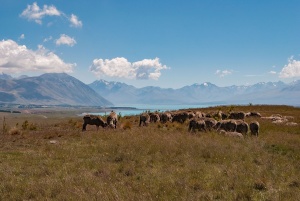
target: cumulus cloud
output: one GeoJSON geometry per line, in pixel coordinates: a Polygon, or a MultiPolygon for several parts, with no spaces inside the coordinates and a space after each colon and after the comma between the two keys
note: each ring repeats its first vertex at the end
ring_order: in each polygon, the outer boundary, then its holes
{"type": "Polygon", "coordinates": [[[71,23],[71,26],[74,27],[82,27],[82,21],[78,20],[78,17],[75,15],[73,13],[69,19],[71,23]]]}
{"type": "Polygon", "coordinates": [[[59,39],[58,39],[55,41],[56,45],[67,45],[72,47],[73,46],[76,44],[76,40],[73,38],[72,38],[65,34],[61,34],[59,39]]]}
{"type": "Polygon", "coordinates": [[[33,71],[50,73],[51,72],[72,72],[76,64],[65,63],[62,59],[52,52],[50,52],[46,49],[43,46],[39,45],[36,51],[28,49],[25,45],[18,45],[15,41],[11,40],[2,40],[0,43],[0,72],[7,73],[16,73],[33,71]]]}
{"type": "MultiPolygon", "coordinates": [[[[70,22],[72,27],[74,27],[78,28],[82,27],[82,21],[78,20],[78,17],[72,13],[70,17],[69,17],[64,13],[63,12],[58,10],[54,5],[44,5],[43,8],[40,8],[37,3],[38,2],[35,2],[31,5],[27,5],[27,8],[19,15],[29,20],[30,21],[34,21],[39,24],[42,24],[42,19],[47,16],[61,16],[68,19],[70,22]]],[[[48,26],[52,24],[53,23],[48,23],[48,26]]]]}
{"type": "Polygon", "coordinates": [[[228,75],[232,74],[232,72],[228,70],[218,70],[214,73],[220,77],[224,77],[228,75]]]}
{"type": "Polygon", "coordinates": [[[289,78],[300,77],[300,61],[295,60],[292,56],[291,58],[288,59],[288,64],[284,66],[280,73],[279,72],[279,77],[282,78],[289,78]]]}
{"type": "Polygon", "coordinates": [[[42,9],[38,6],[36,2],[35,2],[31,5],[27,5],[27,8],[22,12],[20,16],[28,19],[29,20],[34,20],[36,23],[41,24],[42,24],[42,18],[44,18],[46,16],[60,16],[62,13],[56,9],[56,7],[52,5],[51,6],[45,5],[44,5],[42,9]]]}
{"type": "Polygon", "coordinates": [[[93,63],[90,67],[90,71],[94,73],[95,75],[99,77],[102,75],[106,75],[112,77],[121,77],[131,79],[152,79],[157,80],[161,75],[161,70],[168,69],[169,69],[166,65],[162,65],[159,60],[159,58],[151,59],[146,59],[139,61],[131,63],[126,58],[122,57],[118,57],[110,60],[108,59],[95,59],[94,58],[93,63]]]}

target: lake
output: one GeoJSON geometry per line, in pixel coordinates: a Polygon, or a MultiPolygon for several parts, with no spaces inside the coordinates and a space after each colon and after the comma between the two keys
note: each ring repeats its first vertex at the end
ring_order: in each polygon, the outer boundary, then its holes
{"type": "Polygon", "coordinates": [[[137,104],[133,105],[122,105],[106,108],[102,108],[106,111],[105,112],[95,113],[91,113],[89,114],[100,115],[104,115],[109,114],[111,110],[115,111],[116,113],[121,115],[122,116],[138,115],[146,111],[150,111],[152,112],[157,111],[161,112],[168,111],[183,109],[196,108],[204,108],[208,107],[215,106],[215,104],[209,104],[185,105],[154,105],[140,104],[137,104]]]}

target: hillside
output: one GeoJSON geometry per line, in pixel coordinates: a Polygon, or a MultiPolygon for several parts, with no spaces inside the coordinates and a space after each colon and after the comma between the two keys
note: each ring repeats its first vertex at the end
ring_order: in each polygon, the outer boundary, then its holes
{"type": "Polygon", "coordinates": [[[50,105],[75,105],[98,106],[105,106],[113,104],[98,94],[91,88],[80,81],[71,76],[64,73],[48,73],[40,76],[34,77],[27,77],[19,79],[0,79],[0,103],[32,104],[36,104],[41,105],[41,104],[50,105]]]}

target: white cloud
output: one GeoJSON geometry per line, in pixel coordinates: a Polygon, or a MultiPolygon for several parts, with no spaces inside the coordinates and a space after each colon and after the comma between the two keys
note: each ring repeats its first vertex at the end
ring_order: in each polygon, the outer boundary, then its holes
{"type": "Polygon", "coordinates": [[[70,18],[69,19],[71,23],[71,26],[74,27],[82,27],[82,21],[79,21],[77,16],[73,14],[72,14],[70,18]]]}
{"type": "Polygon", "coordinates": [[[56,7],[52,5],[51,6],[45,5],[43,7],[43,9],[42,9],[38,6],[36,2],[35,2],[31,5],[27,5],[27,8],[22,12],[20,16],[21,16],[28,19],[29,20],[34,20],[36,23],[41,24],[42,24],[42,18],[44,18],[46,16],[60,16],[62,13],[56,9],[56,7]]]}
{"type": "Polygon", "coordinates": [[[72,38],[65,34],[61,34],[59,39],[58,39],[55,41],[56,45],[67,45],[72,47],[73,46],[76,44],[76,40],[73,38],[72,38]]]}
{"type": "Polygon", "coordinates": [[[102,60],[104,59],[94,59],[93,62],[92,66],[90,66],[90,71],[94,73],[96,76],[101,77],[102,75],[106,75],[112,77],[121,77],[131,79],[152,79],[157,80],[161,75],[161,70],[168,69],[169,69],[166,65],[162,65],[159,60],[159,58],[151,59],[146,59],[139,61],[131,63],[126,58],[122,57],[118,57],[110,60],[108,59],[102,60]]]}
{"type": "Polygon", "coordinates": [[[18,45],[15,41],[11,40],[2,40],[0,43],[0,72],[9,73],[16,73],[34,71],[51,73],[49,72],[72,72],[76,64],[65,63],[62,59],[52,52],[50,52],[42,46],[40,45],[36,51],[30,50],[24,45],[18,45]]]}
{"type": "Polygon", "coordinates": [[[279,74],[279,77],[282,78],[287,78],[300,77],[300,61],[295,60],[293,57],[290,57],[288,61],[289,63],[283,67],[283,68],[279,74]]]}
{"type": "Polygon", "coordinates": [[[21,34],[19,38],[21,41],[21,39],[25,39],[25,35],[23,34],[21,34]]]}
{"type": "MultiPolygon", "coordinates": [[[[37,3],[38,2],[35,2],[31,5],[27,5],[27,8],[19,15],[31,21],[32,20],[39,24],[42,24],[42,19],[47,16],[62,16],[70,21],[72,27],[82,27],[82,21],[78,20],[78,17],[72,13],[70,17],[69,17],[64,13],[63,12],[58,10],[54,5],[44,5],[43,8],[40,8],[37,3]]],[[[47,26],[51,26],[53,22],[49,22],[47,26]]]]}
{"type": "Polygon", "coordinates": [[[220,77],[224,77],[228,75],[232,74],[232,72],[228,70],[218,70],[214,73],[220,77]]]}
{"type": "Polygon", "coordinates": [[[44,39],[43,42],[47,42],[52,40],[53,39],[52,36],[48,36],[50,37],[44,39]]]}
{"type": "Polygon", "coordinates": [[[269,71],[269,74],[273,74],[274,75],[278,73],[275,71],[269,71]]]}

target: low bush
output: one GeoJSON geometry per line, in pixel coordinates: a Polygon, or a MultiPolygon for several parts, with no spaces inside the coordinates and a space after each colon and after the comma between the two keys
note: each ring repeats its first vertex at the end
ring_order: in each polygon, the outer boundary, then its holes
{"type": "Polygon", "coordinates": [[[21,135],[22,133],[22,132],[19,128],[15,127],[13,127],[8,131],[9,135],[21,135]]]}

